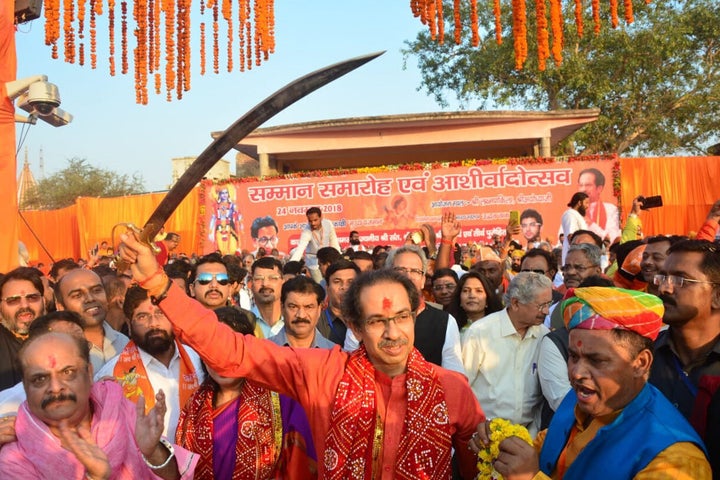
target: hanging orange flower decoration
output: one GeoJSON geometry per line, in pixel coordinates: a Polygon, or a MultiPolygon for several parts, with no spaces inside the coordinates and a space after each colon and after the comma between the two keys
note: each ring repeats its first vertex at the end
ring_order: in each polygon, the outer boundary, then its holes
{"type": "MultiPolygon", "coordinates": [[[[200,23],[200,74],[206,73],[206,48],[213,48],[213,69],[216,74],[220,72],[218,12],[221,7],[227,33],[227,69],[230,73],[236,66],[241,71],[268,60],[275,48],[274,27],[274,0],[130,0],[133,9],[128,12],[128,0],[120,0],[120,72],[126,75],[131,68],[135,79],[136,101],[142,104],[148,103],[149,80],[152,76],[155,94],[160,94],[164,83],[168,102],[174,97],[180,99],[191,86],[192,42],[191,14],[194,6],[199,5],[200,15],[205,15],[208,9],[213,17],[213,46],[208,45],[206,38],[206,21],[200,23]],[[237,47],[240,61],[235,62],[234,51],[237,47]],[[235,21],[232,13],[236,7],[238,12],[235,21]]],[[[115,38],[117,34],[115,18],[115,0],[44,0],[45,30],[45,44],[51,47],[51,57],[57,59],[59,54],[58,44],[62,28],[63,42],[63,59],[69,63],[85,63],[86,15],[89,15],[89,51],[91,68],[97,68],[97,17],[108,11],[108,68],[113,77],[116,72],[115,38]]],[[[440,12],[440,24],[442,24],[441,0],[434,0],[440,12]]]]}
{"type": "Polygon", "coordinates": [[[546,60],[550,57],[549,44],[549,36],[546,12],[546,5],[545,0],[536,0],[536,19],[537,27],[538,49],[538,69],[543,72],[546,68],[546,60]]]}
{"type": "MultiPolygon", "coordinates": [[[[443,0],[410,0],[411,10],[414,16],[420,18],[421,23],[428,26],[431,39],[442,43],[444,30],[443,19],[443,0]]],[[[516,69],[522,69],[527,56],[526,0],[512,0],[512,30],[516,69]]],[[[551,54],[557,66],[562,63],[562,51],[564,46],[562,0],[549,0],[552,38],[551,54]]],[[[537,24],[536,38],[538,53],[538,67],[542,72],[546,67],[548,35],[545,0],[535,0],[537,24]]],[[[455,27],[453,34],[456,45],[462,42],[462,22],[461,13],[462,1],[453,0],[453,20],[455,27]]],[[[479,46],[477,0],[468,0],[470,5],[471,45],[479,46]]],[[[495,20],[495,39],[499,45],[503,43],[502,34],[501,0],[493,0],[493,12],[495,20]]],[[[584,36],[583,0],[574,0],[574,15],[578,36],[584,36]]],[[[597,35],[600,31],[600,0],[591,0],[593,28],[597,35]]],[[[611,24],[615,29],[618,25],[618,0],[608,0],[611,14],[611,24]]],[[[625,21],[629,24],[634,21],[632,0],[623,0],[625,21]]],[[[644,0],[647,5],[652,0],[644,0]]]]}

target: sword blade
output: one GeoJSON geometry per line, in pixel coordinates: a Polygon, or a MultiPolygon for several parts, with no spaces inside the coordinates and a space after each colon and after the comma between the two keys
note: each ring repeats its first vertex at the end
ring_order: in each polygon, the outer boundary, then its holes
{"type": "Polygon", "coordinates": [[[381,55],[382,51],[346,60],[317,70],[297,79],[275,92],[238,119],[208,146],[197,158],[166,195],[145,224],[140,235],[141,240],[150,244],[170,216],[181,202],[212,167],[219,160],[245,137],[276,114],[303,97],[381,55]]]}

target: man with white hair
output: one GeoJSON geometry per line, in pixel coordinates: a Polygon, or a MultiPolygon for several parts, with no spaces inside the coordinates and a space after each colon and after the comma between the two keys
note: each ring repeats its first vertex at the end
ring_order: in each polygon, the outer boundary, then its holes
{"type": "Polygon", "coordinates": [[[552,283],[546,276],[532,272],[520,272],[513,278],[505,295],[506,308],[472,324],[466,332],[463,347],[463,361],[472,389],[489,417],[500,417],[525,426],[533,436],[538,430],[539,415],[543,399],[538,376],[537,365],[540,340],[550,331],[542,324],[552,302],[552,283]]]}

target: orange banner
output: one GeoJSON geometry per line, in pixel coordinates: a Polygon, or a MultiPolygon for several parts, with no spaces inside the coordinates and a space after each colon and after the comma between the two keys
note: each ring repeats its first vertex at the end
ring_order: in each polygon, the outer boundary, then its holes
{"type": "Polygon", "coordinates": [[[365,246],[403,244],[407,233],[428,222],[438,230],[442,211],[453,210],[462,224],[460,243],[478,242],[490,243],[493,234],[504,234],[511,210],[518,211],[525,236],[519,239],[523,245],[547,239],[554,245],[557,241],[560,218],[573,194],[585,188],[597,206],[588,213],[603,229],[613,214],[618,224],[617,199],[613,191],[614,176],[617,171],[617,159],[613,157],[593,157],[589,160],[561,161],[524,159],[526,163],[507,163],[488,161],[465,161],[452,166],[424,165],[428,168],[387,170],[362,168],[355,173],[312,177],[274,179],[270,182],[236,181],[214,184],[206,181],[201,187],[201,200],[204,213],[200,221],[202,252],[234,253],[243,250],[255,251],[260,247],[289,252],[296,246],[302,227],[306,224],[305,211],[314,205],[323,210],[323,217],[333,221],[342,247],[346,249],[350,230],[357,230],[365,246]]]}

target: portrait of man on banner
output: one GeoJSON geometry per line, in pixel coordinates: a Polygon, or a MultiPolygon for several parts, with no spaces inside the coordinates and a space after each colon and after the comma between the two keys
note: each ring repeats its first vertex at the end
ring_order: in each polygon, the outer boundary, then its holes
{"type": "Polygon", "coordinates": [[[587,168],[580,171],[578,178],[578,191],[586,193],[589,197],[590,205],[585,214],[585,219],[589,229],[597,234],[603,239],[607,239],[611,242],[621,235],[619,214],[618,209],[615,203],[604,201],[601,197],[606,184],[606,179],[604,174],[597,168],[587,168]]]}
{"type": "Polygon", "coordinates": [[[210,192],[211,201],[208,239],[215,248],[223,254],[234,254],[240,251],[242,247],[241,236],[242,228],[242,216],[237,207],[236,200],[236,191],[234,185],[228,184],[213,186],[210,192]]]}

